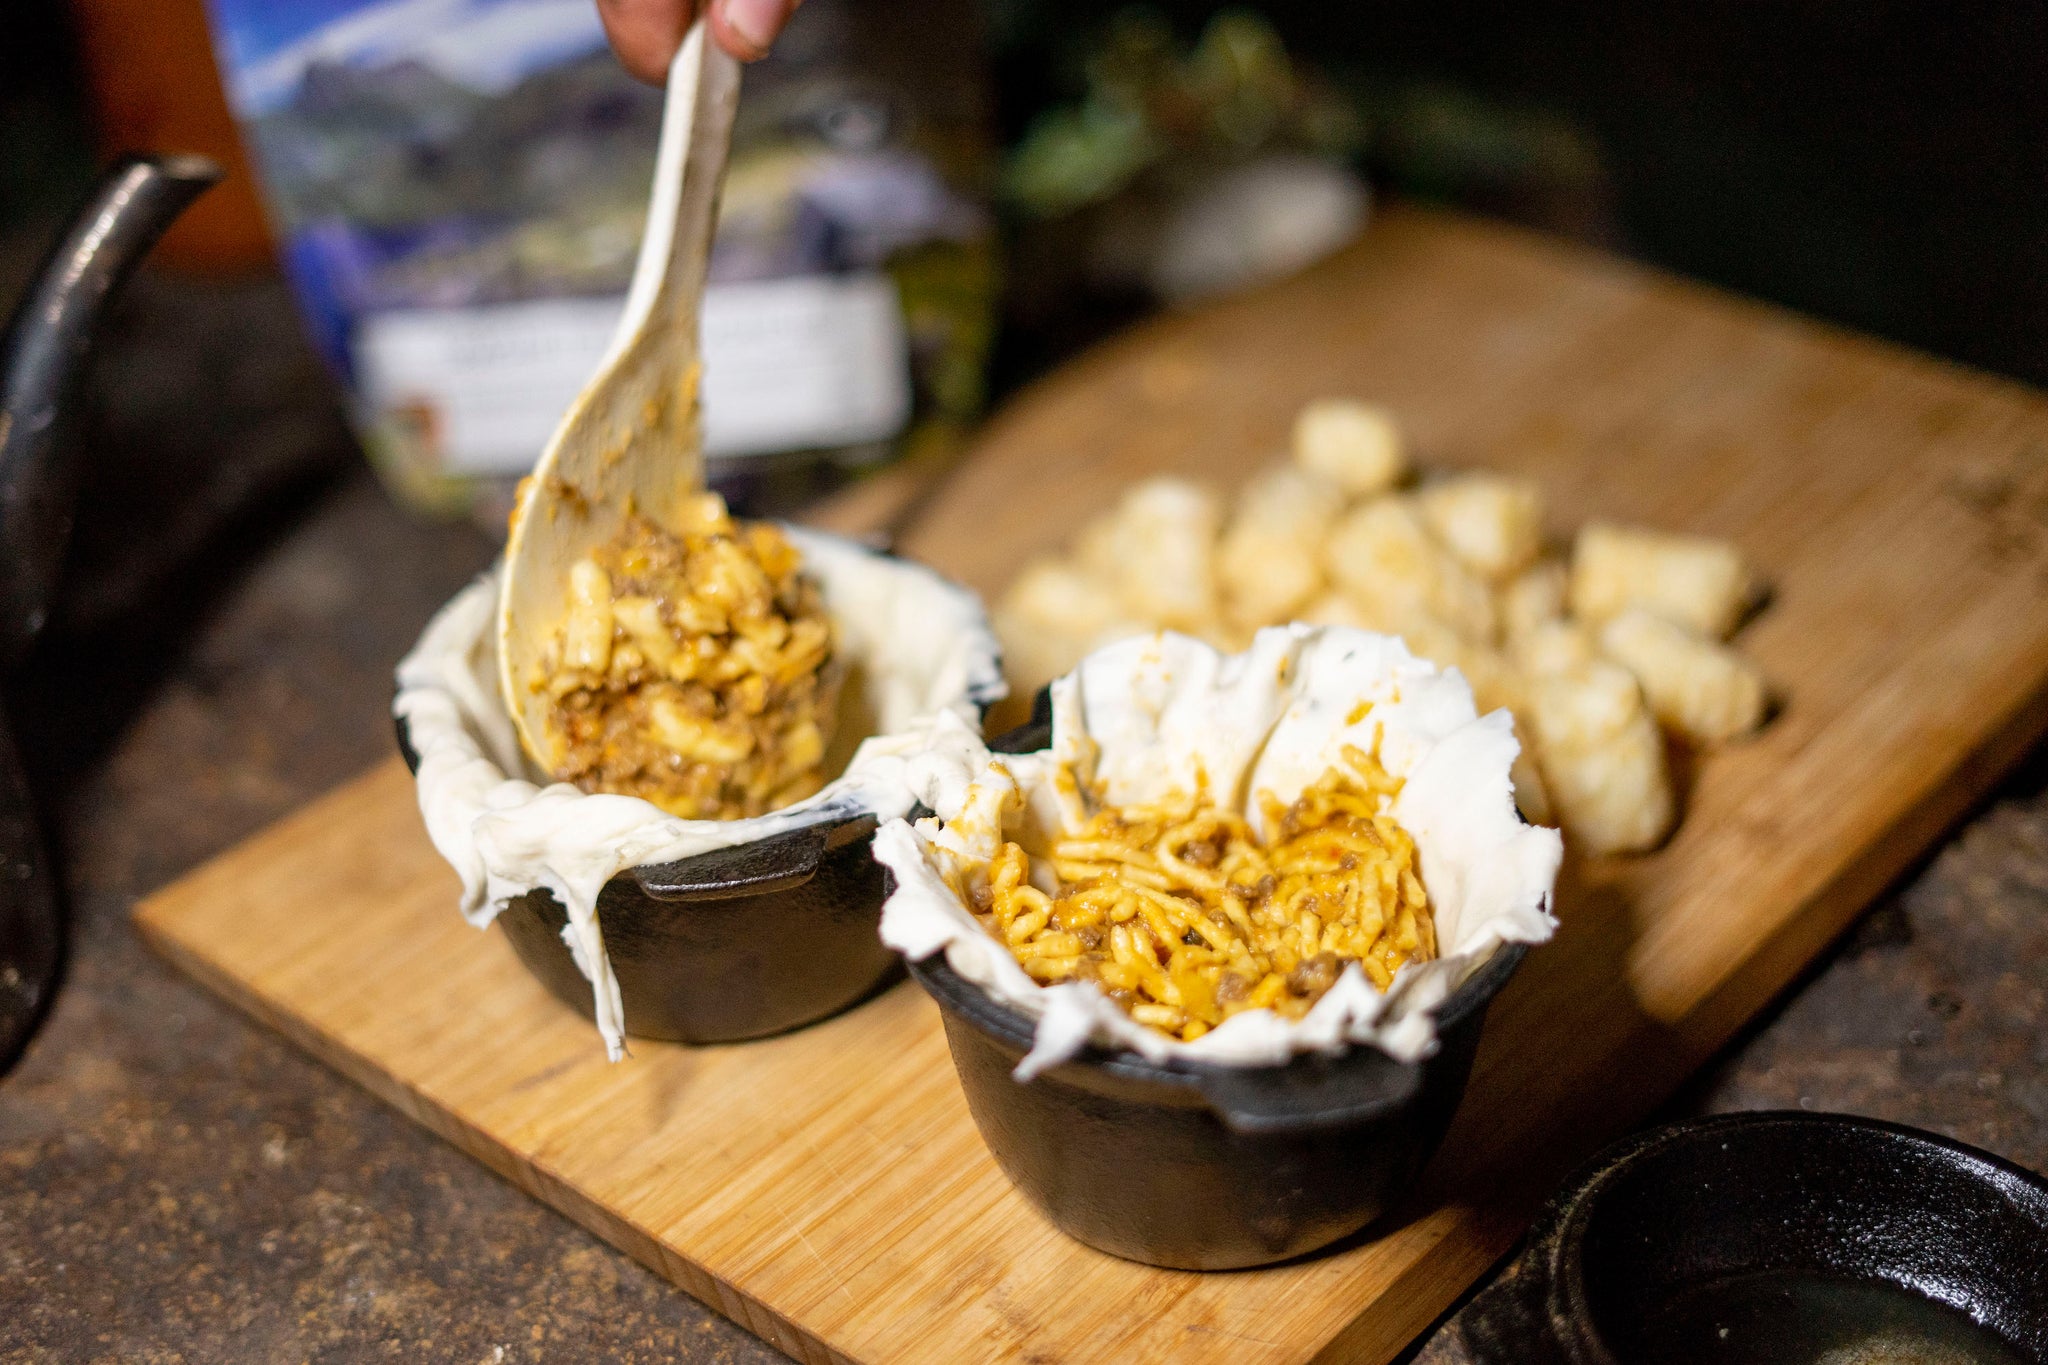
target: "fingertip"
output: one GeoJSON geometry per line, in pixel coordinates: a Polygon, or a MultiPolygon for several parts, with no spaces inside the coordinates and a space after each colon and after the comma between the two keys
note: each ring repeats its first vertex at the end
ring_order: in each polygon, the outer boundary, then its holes
{"type": "Polygon", "coordinates": [[[766,57],[797,7],[797,0],[713,0],[708,18],[712,36],[724,50],[741,61],[754,62],[766,57]]]}
{"type": "Polygon", "coordinates": [[[749,63],[760,60],[767,55],[767,49],[733,26],[726,17],[724,5],[718,5],[712,12],[708,20],[711,36],[723,50],[739,61],[749,63]]]}
{"type": "Polygon", "coordinates": [[[647,85],[662,86],[666,81],[669,62],[656,58],[649,53],[632,49],[620,48],[617,53],[620,63],[631,76],[647,85]]]}
{"type": "Polygon", "coordinates": [[[599,15],[621,65],[635,78],[657,86],[664,83],[670,65],[692,18],[692,5],[686,0],[598,0],[599,15]]]}

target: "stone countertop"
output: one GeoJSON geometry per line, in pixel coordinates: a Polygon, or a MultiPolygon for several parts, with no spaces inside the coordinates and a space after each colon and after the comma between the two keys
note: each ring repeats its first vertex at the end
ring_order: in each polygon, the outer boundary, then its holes
{"type": "Polygon", "coordinates": [[[158,689],[57,814],[73,906],[71,970],[43,1029],[0,1092],[0,1357],[71,1361],[538,1360],[759,1362],[783,1358],[215,999],[150,954],[127,923],[136,896],[391,752],[389,668],[429,612],[489,556],[479,536],[420,526],[398,514],[364,473],[330,486],[192,632],[158,689]]]}
{"type": "MultiPolygon", "coordinates": [[[[206,484],[219,505],[173,524],[189,551],[149,590],[102,562],[80,570],[89,592],[9,697],[67,872],[73,918],[70,972],[47,1023],[0,1091],[0,1359],[84,1361],[348,1360],[768,1362],[784,1358],[207,994],[147,952],[127,922],[134,899],[390,753],[389,670],[432,609],[488,560],[493,548],[472,530],[425,525],[396,511],[357,463],[304,358],[259,364],[231,343],[251,319],[289,329],[281,299],[260,290],[224,308],[211,348],[180,334],[180,362],[245,393],[234,417],[178,422],[178,398],[135,410],[108,403],[107,446],[161,467],[169,451],[227,471],[206,484]]],[[[2039,1170],[2048,1166],[2048,769],[2038,756],[1909,883],[1880,904],[1772,1013],[1669,1107],[1674,1114],[1768,1106],[1850,1111],[1931,1127],[2039,1170]]],[[[114,379],[162,373],[165,349],[135,341],[109,363],[114,379]]],[[[133,526],[152,525],[153,499],[112,497],[133,526]]],[[[119,519],[86,534],[85,551],[124,539],[119,519]]]]}
{"type": "Polygon", "coordinates": [[[281,290],[273,283],[193,289],[141,277],[93,382],[88,483],[73,561],[51,633],[6,698],[67,875],[72,918],[69,972],[42,1030],[0,1085],[0,1361],[686,1361],[742,1365],[786,1359],[225,1005],[148,952],[128,922],[136,898],[391,753],[390,670],[433,609],[489,561],[496,548],[471,529],[420,523],[393,508],[355,454],[281,290]]]}

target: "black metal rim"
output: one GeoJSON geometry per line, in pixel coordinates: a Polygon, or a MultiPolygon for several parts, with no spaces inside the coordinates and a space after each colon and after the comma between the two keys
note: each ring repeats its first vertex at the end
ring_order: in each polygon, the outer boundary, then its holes
{"type": "MultiPolygon", "coordinates": [[[[984,990],[960,977],[940,953],[919,962],[908,963],[909,972],[933,995],[988,1034],[1028,1051],[1035,1033],[1033,1021],[1020,1012],[991,998],[984,990]]],[[[1437,1007],[1435,1015],[1439,1028],[1454,1028],[1477,1010],[1485,1009],[1521,964],[1529,949],[1527,944],[1504,942],[1437,1007]]],[[[1212,1064],[1181,1062],[1154,1063],[1132,1051],[1089,1046],[1072,1061],[1129,1079],[1179,1085],[1194,1085],[1202,1076],[1241,1070],[1212,1064]]],[[[1051,709],[1049,688],[1041,688],[1035,695],[1029,720],[989,742],[991,750],[998,753],[1037,752],[1050,743],[1051,709]]],[[[1318,1055],[1293,1058],[1278,1067],[1315,1065],[1329,1060],[1318,1055]]],[[[1368,1046],[1345,1054],[1387,1054],[1368,1046]]]]}
{"type": "MultiPolygon", "coordinates": [[[[720,865],[745,859],[750,882],[775,883],[808,876],[821,853],[830,853],[872,834],[878,820],[874,811],[852,806],[814,821],[670,863],[641,865],[621,872],[611,882],[626,882],[643,892],[649,883],[701,882],[715,888],[701,896],[678,894],[658,898],[668,903],[703,905],[736,898],[735,886],[720,865]]],[[[973,708],[978,730],[990,706],[1007,694],[999,650],[993,658],[994,671],[989,678],[970,684],[965,698],[973,708]]],[[[876,559],[887,559],[951,587],[957,587],[933,569],[885,549],[804,527],[804,534],[824,537],[876,559]]],[[[397,746],[409,770],[417,774],[420,760],[405,717],[393,712],[397,746]]],[[[911,817],[926,813],[920,807],[911,817]]]]}
{"type": "MultiPolygon", "coordinates": [[[[1019,1049],[1029,1050],[1035,1037],[1035,1022],[1021,1012],[992,998],[984,989],[960,976],[948,963],[942,951],[923,960],[907,963],[909,972],[933,997],[981,1030],[1019,1049]]],[[[1434,1011],[1439,1028],[1453,1028],[1476,1011],[1486,1007],[1520,965],[1528,950],[1524,943],[1503,943],[1434,1011]]],[[[1178,1061],[1155,1062],[1126,1049],[1110,1049],[1091,1044],[1070,1061],[1129,1079],[1175,1085],[1194,1085],[1203,1075],[1244,1070],[1210,1063],[1178,1061]]],[[[1330,1060],[1320,1054],[1304,1054],[1274,1065],[1278,1069],[1326,1064],[1330,1060]]],[[[1387,1055],[1372,1045],[1355,1045],[1339,1056],[1387,1055]]]]}

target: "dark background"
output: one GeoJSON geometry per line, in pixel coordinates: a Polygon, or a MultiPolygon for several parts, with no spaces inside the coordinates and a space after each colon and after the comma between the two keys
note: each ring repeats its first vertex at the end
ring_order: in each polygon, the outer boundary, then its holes
{"type": "MultiPolygon", "coordinates": [[[[1604,0],[1408,5],[1272,0],[1261,6],[1295,52],[1381,104],[1397,125],[1371,167],[1380,183],[1535,222],[1717,284],[2038,384],[2048,376],[2048,6],[2012,0],[1951,4],[1881,0],[1665,4],[1604,0]],[[1432,175],[1416,144],[1432,137],[1414,95],[1463,96],[1507,125],[1558,115],[1590,137],[1606,184],[1583,188],[1575,204],[1543,192],[1540,168],[1501,167],[1502,175],[1432,175]]],[[[1013,136],[1048,97],[1073,88],[1073,34],[1099,22],[1101,7],[1082,0],[1010,0],[995,13],[997,100],[1005,133],[1013,136]]],[[[1155,6],[1189,32],[1220,6],[1193,0],[1165,0],[1155,6]]]]}
{"type": "MultiPolygon", "coordinates": [[[[1272,0],[1259,7],[1295,54],[1319,65],[1391,124],[1368,160],[1381,184],[1566,231],[1699,278],[2035,383],[2048,379],[2048,5],[2011,0],[1956,4],[1870,0],[1665,5],[1587,0],[1560,3],[1399,5],[1272,0]],[[1431,165],[1445,103],[1463,100],[1512,134],[1518,121],[1559,118],[1584,135],[1599,157],[1600,184],[1546,187],[1544,167],[1431,165]]],[[[0,242],[38,241],[89,177],[93,142],[68,13],[53,0],[15,0],[0,53],[0,242]]],[[[1088,0],[985,0],[999,135],[1011,142],[1041,109],[1078,89],[1078,54],[1108,8],[1088,0]]],[[[1190,35],[1220,6],[1200,0],[1163,0],[1153,6],[1190,35]]]]}
{"type": "Polygon", "coordinates": [[[29,0],[10,9],[7,40],[0,43],[0,233],[18,255],[23,238],[51,232],[51,217],[63,211],[90,181],[91,142],[70,29],[63,6],[43,0],[29,0]]]}

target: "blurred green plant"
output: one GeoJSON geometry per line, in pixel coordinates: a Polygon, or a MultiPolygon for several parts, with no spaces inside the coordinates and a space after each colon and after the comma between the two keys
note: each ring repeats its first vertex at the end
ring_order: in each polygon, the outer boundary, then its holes
{"type": "Polygon", "coordinates": [[[1365,149],[1367,130],[1352,101],[1291,59],[1278,35],[1264,18],[1248,10],[1227,10],[1212,18],[1191,47],[1183,44],[1163,17],[1147,7],[1132,7],[1114,13],[1082,62],[1086,89],[1078,102],[1039,114],[1008,158],[1002,184],[1005,199],[1033,217],[1053,217],[1113,198],[1150,170],[1181,160],[1227,163],[1278,150],[1293,150],[1349,160],[1365,149]]]}
{"type": "Polygon", "coordinates": [[[1002,183],[1003,199],[1029,218],[1054,218],[1114,199],[1150,176],[1172,178],[1277,152],[1307,153],[1365,168],[1383,182],[1410,193],[1462,202],[1531,188],[1571,193],[1605,182],[1600,145],[1583,126],[1550,110],[1407,74],[1351,72],[1336,78],[1290,56],[1274,27],[1256,11],[1236,7],[1219,12],[1188,44],[1158,10],[1142,5],[1121,9],[1079,40],[1083,91],[1075,101],[1040,112],[1007,157],[1002,183]]]}
{"type": "Polygon", "coordinates": [[[1387,181],[1412,193],[1455,199],[1471,188],[1541,183],[1564,188],[1588,186],[1606,178],[1600,147],[1585,127],[1549,109],[1497,100],[1465,88],[1430,81],[1411,81],[1382,86],[1368,86],[1360,93],[1375,132],[1367,156],[1374,169],[1387,181]]]}

